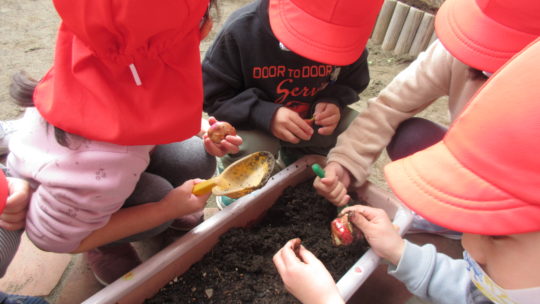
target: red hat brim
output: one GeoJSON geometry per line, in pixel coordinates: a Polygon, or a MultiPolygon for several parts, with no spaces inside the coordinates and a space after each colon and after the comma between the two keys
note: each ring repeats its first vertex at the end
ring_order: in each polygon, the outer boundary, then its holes
{"type": "MultiPolygon", "coordinates": [[[[435,23],[435,28],[437,36],[449,52],[460,61],[476,69],[492,73],[496,71],[513,56],[538,37],[540,33],[533,34],[518,30],[500,23],[486,15],[478,5],[477,0],[446,0],[436,14],[435,23]]],[[[540,11],[540,2],[534,4],[536,0],[528,1],[531,5],[531,10],[540,11]]],[[[517,3],[511,5],[525,5],[517,3]]]]}
{"type": "Polygon", "coordinates": [[[351,10],[359,9],[365,15],[353,26],[341,25],[323,20],[308,13],[302,8],[296,5],[295,1],[281,0],[270,0],[268,9],[271,28],[276,38],[292,51],[306,58],[322,63],[341,66],[352,64],[360,57],[370,36],[379,11],[382,4],[380,0],[361,1],[357,2],[359,7],[350,7],[351,10]]]}
{"type": "Polygon", "coordinates": [[[434,146],[410,156],[388,164],[385,168],[386,180],[398,198],[412,210],[433,223],[459,232],[489,235],[503,235],[532,232],[540,230],[540,206],[531,204],[523,201],[493,185],[465,167],[456,159],[442,141],[434,146]]]}
{"type": "Polygon", "coordinates": [[[538,158],[540,143],[537,139],[540,135],[538,97],[540,76],[537,71],[540,67],[540,39],[537,39],[509,61],[480,88],[459,117],[455,120],[442,141],[426,149],[391,163],[385,167],[385,174],[389,185],[404,204],[431,222],[450,229],[467,233],[490,235],[507,235],[540,231],[540,200],[538,194],[540,158],[538,158]]]}

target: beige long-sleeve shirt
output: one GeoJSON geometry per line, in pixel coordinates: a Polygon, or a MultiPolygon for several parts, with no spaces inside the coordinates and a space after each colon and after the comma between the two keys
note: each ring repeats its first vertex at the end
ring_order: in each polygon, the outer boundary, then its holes
{"type": "Polygon", "coordinates": [[[427,50],[419,55],[417,59],[401,72],[382,90],[378,96],[368,101],[368,106],[351,124],[346,131],[339,136],[336,147],[331,150],[328,156],[328,162],[336,162],[347,168],[355,179],[354,186],[359,186],[365,182],[369,174],[369,169],[390,141],[400,123],[422,111],[440,97],[448,95],[448,104],[450,117],[452,121],[457,117],[474,94],[483,84],[486,80],[474,76],[469,67],[452,56],[437,39],[430,46],[427,50]]]}

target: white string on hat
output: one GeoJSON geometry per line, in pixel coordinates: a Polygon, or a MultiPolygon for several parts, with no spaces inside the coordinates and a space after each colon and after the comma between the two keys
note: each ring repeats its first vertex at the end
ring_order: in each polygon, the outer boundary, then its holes
{"type": "Polygon", "coordinates": [[[135,66],[134,63],[131,63],[129,66],[131,72],[134,79],[135,83],[137,86],[141,86],[142,84],[142,82],[135,66]]]}

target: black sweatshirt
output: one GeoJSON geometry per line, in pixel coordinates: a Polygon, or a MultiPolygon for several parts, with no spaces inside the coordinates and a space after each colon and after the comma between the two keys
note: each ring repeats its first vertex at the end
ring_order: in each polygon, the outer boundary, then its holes
{"type": "Polygon", "coordinates": [[[367,59],[367,50],[365,50],[357,61],[350,65],[339,68],[335,66],[319,63],[300,56],[290,51],[282,50],[277,39],[273,34],[269,23],[268,10],[268,0],[257,0],[232,13],[215,39],[203,60],[204,102],[204,110],[216,119],[227,121],[240,129],[258,129],[270,132],[272,118],[279,107],[285,106],[296,111],[304,118],[310,118],[317,102],[329,102],[344,107],[359,100],[358,94],[368,86],[369,78],[367,59]],[[337,79],[331,80],[331,75],[337,68],[339,73],[337,79]]]}

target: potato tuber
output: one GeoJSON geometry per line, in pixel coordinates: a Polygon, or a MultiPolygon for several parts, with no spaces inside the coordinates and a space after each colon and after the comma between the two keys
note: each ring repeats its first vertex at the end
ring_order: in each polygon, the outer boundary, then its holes
{"type": "Polygon", "coordinates": [[[355,241],[363,237],[362,236],[361,232],[350,222],[349,217],[350,213],[346,213],[341,216],[333,220],[331,223],[332,240],[335,246],[339,246],[344,245],[344,246],[352,244],[355,241]]]}
{"type": "Polygon", "coordinates": [[[230,123],[223,121],[218,121],[211,125],[207,133],[211,141],[217,144],[221,142],[228,135],[233,135],[233,136],[237,134],[236,130],[230,123]]]}

